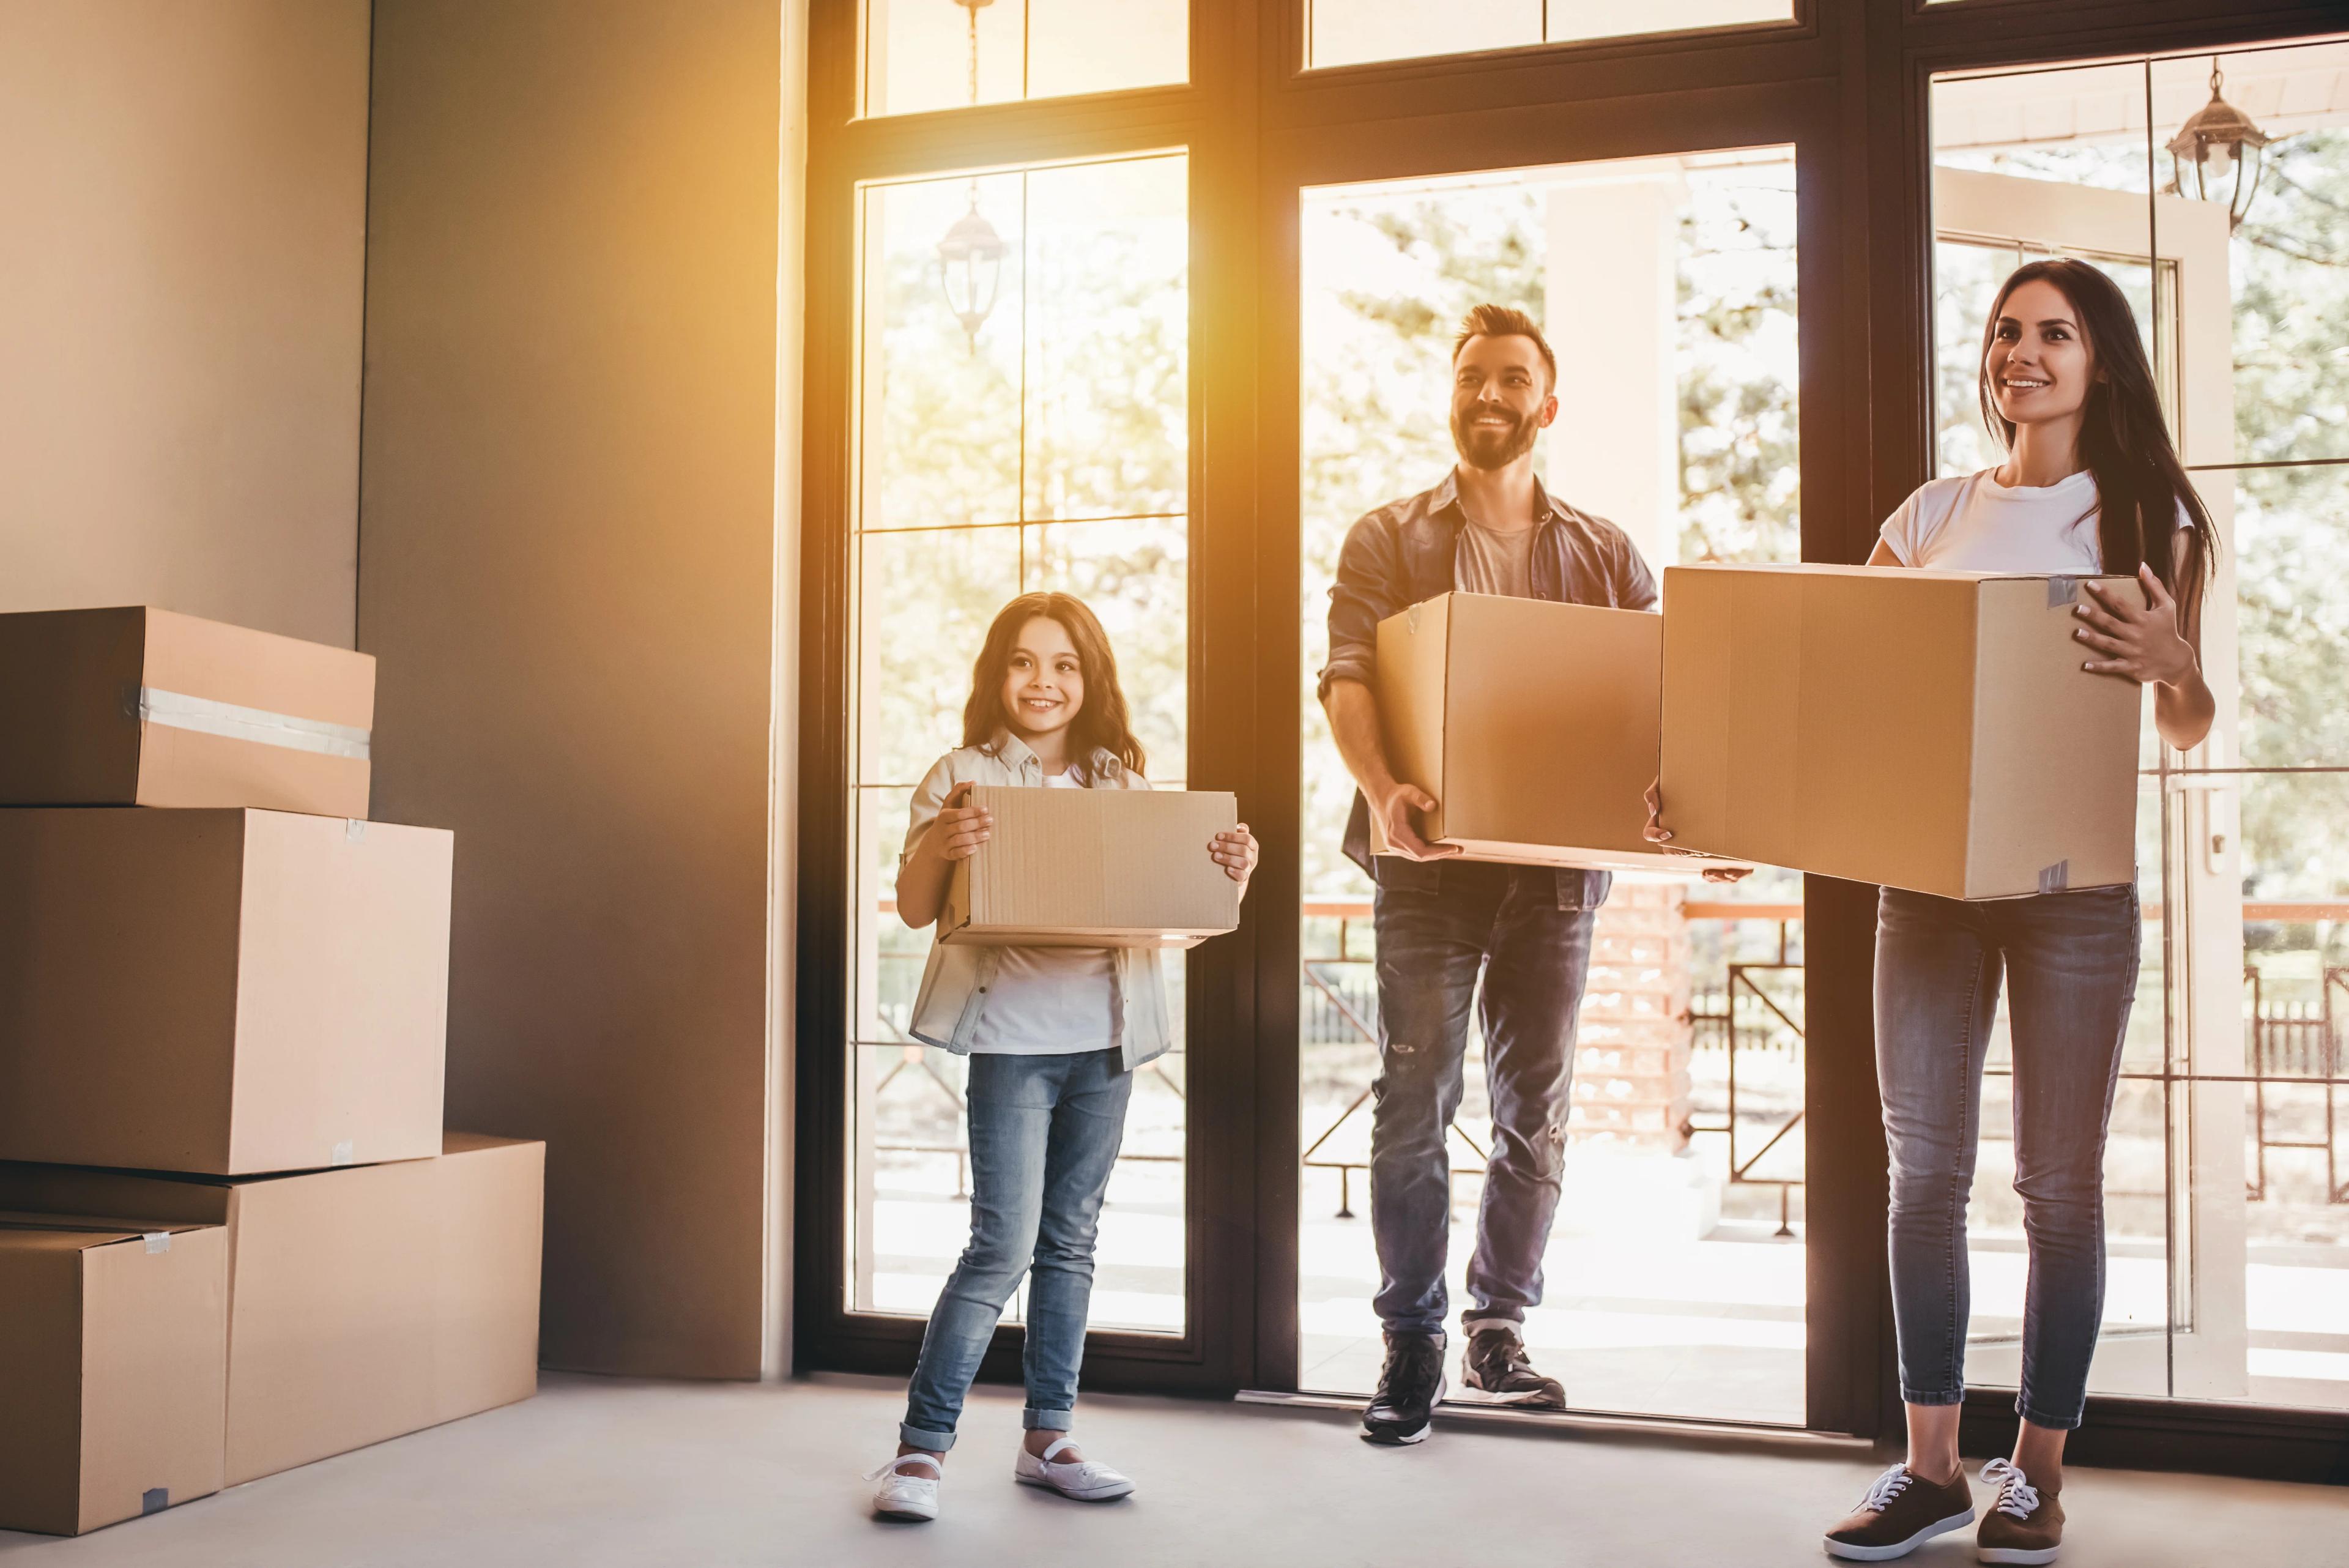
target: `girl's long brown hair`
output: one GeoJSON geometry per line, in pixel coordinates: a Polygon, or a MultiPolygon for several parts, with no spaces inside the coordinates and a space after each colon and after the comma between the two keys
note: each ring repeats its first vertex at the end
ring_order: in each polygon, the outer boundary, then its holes
{"type": "Polygon", "coordinates": [[[995,618],[974,665],[972,691],[964,711],[963,746],[987,746],[1013,726],[1001,699],[1018,635],[1030,620],[1040,618],[1054,620],[1065,630],[1077,653],[1084,688],[1083,699],[1071,725],[1071,763],[1091,784],[1094,755],[1104,752],[1132,774],[1144,773],[1144,752],[1131,730],[1128,706],[1118,680],[1115,659],[1100,621],[1081,600],[1062,592],[1032,592],[1011,600],[995,618]]]}
{"type": "Polygon", "coordinates": [[[2182,506],[2197,545],[2197,576],[2205,581],[2215,568],[2217,539],[2209,516],[2175,452],[2161,409],[2156,382],[2127,298],[2107,274],[2075,258],[2054,258],[2031,262],[2018,268],[2001,288],[1985,324],[1977,390],[1985,421],[2011,450],[2016,427],[1998,413],[1987,359],[2005,303],[2016,288],[2033,280],[2048,282],[2064,295],[2076,313],[2097,373],[2085,400],[2078,451],[2098,490],[2100,557],[2105,572],[2133,575],[2141,565],[2150,566],[2172,594],[2184,600],[2190,589],[2176,548],[2177,519],[2182,506]]]}

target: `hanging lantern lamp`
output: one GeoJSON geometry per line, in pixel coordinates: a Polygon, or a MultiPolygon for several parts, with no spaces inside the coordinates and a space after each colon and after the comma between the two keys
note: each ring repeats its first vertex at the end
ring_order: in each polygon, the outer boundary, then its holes
{"type": "Polygon", "coordinates": [[[2264,149],[2272,140],[2249,116],[2221,97],[2222,73],[2214,56],[2209,81],[2211,100],[2189,118],[2166,147],[2173,160],[2172,189],[2181,194],[2225,205],[2229,214],[2230,232],[2240,224],[2257,191],[2264,149]]]}

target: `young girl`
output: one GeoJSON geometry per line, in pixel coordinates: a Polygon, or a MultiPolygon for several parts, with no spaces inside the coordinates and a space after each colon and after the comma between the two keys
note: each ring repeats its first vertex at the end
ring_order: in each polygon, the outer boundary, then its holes
{"type": "MultiPolygon", "coordinates": [[[[1024,1361],[1026,1436],[1014,1479],[1089,1501],[1125,1496],[1134,1483],[1108,1465],[1086,1459],[1069,1438],[1083,1345],[1098,1217],[1118,1153],[1134,1070],[1168,1049],[1172,1033],[1159,951],[1144,949],[1009,948],[934,944],[914,1009],[912,1032],[926,1043],[971,1056],[967,1095],[972,1183],[971,1238],[933,1310],[912,1382],[896,1458],[874,1471],[875,1513],[892,1519],[935,1519],[943,1469],[964,1400],[1005,1304],[1023,1273],[1031,1279],[1024,1361]]],[[[1147,789],[1107,637],[1085,604],[1063,593],[1028,593],[998,614],[977,660],[960,748],[937,761],[916,791],[896,889],[901,914],[917,929],[936,919],[955,866],[989,838],[988,813],[968,803],[973,784],[1147,789]]],[[[1244,890],[1258,849],[1244,823],[1201,846],[1244,890]]]]}
{"type": "MultiPolygon", "coordinates": [[[[1978,1555],[1986,1563],[2045,1563],[2060,1550],[2064,1443],[2080,1419],[2101,1318],[2105,1280],[2102,1158],[2141,947],[2136,888],[2109,887],[1971,904],[1887,888],[1880,894],[1875,992],[1878,1069],[1890,1165],[1889,1258],[1909,1450],[1824,1542],[1837,1558],[1886,1561],[1974,1518],[1958,1446],[1969,1299],[1964,1213],[1975,1162],[1982,1072],[2002,969],[2010,982],[2017,1189],[2023,1200],[2029,1262],[2015,1451],[1982,1472],[1998,1494],[1979,1529],[1978,1555]]],[[[2199,606],[2216,550],[2211,524],[2171,445],[2135,320],[2122,291],[2101,271],[2075,260],[2024,265],[2002,287],[1987,325],[1978,385],[1985,421],[2003,437],[2009,456],[1996,470],[1925,483],[1883,525],[1870,565],[1965,570],[2136,575],[2146,604],[2092,584],[2075,634],[2088,670],[2155,685],[2157,725],[2168,744],[2186,751],[2206,737],[2215,709],[2199,663],[2199,606]]]]}

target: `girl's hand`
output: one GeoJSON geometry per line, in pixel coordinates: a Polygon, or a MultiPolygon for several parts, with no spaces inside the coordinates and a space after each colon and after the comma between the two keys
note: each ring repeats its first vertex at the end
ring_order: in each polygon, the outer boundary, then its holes
{"type": "Polygon", "coordinates": [[[1241,823],[1233,829],[1218,833],[1207,846],[1212,859],[1221,866],[1231,879],[1245,886],[1259,859],[1259,847],[1246,824],[1241,823]]]}
{"type": "Polygon", "coordinates": [[[2075,614],[2084,623],[2074,633],[2075,639],[2106,657],[2086,660],[2082,668],[2091,672],[2121,676],[2144,683],[2178,685],[2195,673],[2199,664],[2193,647],[2179,631],[2177,601],[2149,566],[2141,566],[2137,576],[2147,602],[2144,608],[2132,605],[2106,585],[2091,581],[2084,584],[2089,599],[2075,607],[2075,614]]]}
{"type": "MultiPolygon", "coordinates": [[[[1643,830],[1643,837],[1665,853],[1695,856],[1698,852],[1671,847],[1672,834],[1661,825],[1660,779],[1648,785],[1644,797],[1649,812],[1648,821],[1643,830]]],[[[1702,880],[1713,883],[1733,883],[1751,874],[1751,867],[1739,866],[1716,866],[1701,868],[1702,880]]]]}
{"type": "Polygon", "coordinates": [[[967,859],[991,836],[991,815],[985,807],[968,805],[974,785],[968,783],[957,784],[950,793],[924,840],[923,850],[950,863],[967,859]]]}

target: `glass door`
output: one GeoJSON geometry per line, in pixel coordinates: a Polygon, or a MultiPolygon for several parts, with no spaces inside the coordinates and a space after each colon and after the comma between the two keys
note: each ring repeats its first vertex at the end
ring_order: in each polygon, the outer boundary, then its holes
{"type": "MultiPolygon", "coordinates": [[[[2349,301],[2339,280],[2349,254],[2338,198],[2349,194],[2349,99],[2338,86],[2349,47],[2329,41],[2181,59],[2145,58],[1943,78],[1933,88],[1937,444],[1942,472],[1968,472],[1997,461],[1972,402],[1982,315],[2006,270],[2034,254],[2072,254],[2107,269],[2129,294],[2149,343],[2177,441],[2222,541],[2202,618],[2203,669],[2219,703],[2211,736],[2189,753],[2169,751],[2147,723],[2139,814],[2146,952],[2105,1163],[2111,1258],[2106,1323],[2090,1383],[2095,1392],[2302,1406],[2349,1406],[2349,1335],[2342,1334],[2349,1209],[2341,1116],[2349,1017],[2349,862],[2339,839],[2349,758],[2342,715],[2349,450],[2333,410],[2349,409],[2349,301]],[[2181,130],[2216,95],[2246,110],[2268,144],[2221,169],[2194,158],[2181,130]]],[[[2010,1386],[2017,1377],[2023,1255],[2012,1164],[1994,1156],[2008,1059],[1995,1051],[1973,1203],[1974,1378],[2010,1386]]]]}
{"type": "MultiPolygon", "coordinates": [[[[1801,556],[1795,160],[1789,144],[1306,187],[1299,194],[1301,712],[1298,1386],[1358,1397],[1375,1385],[1382,1352],[1371,1158],[1372,1085],[1381,1072],[1379,939],[1371,879],[1340,850],[1354,791],[1315,692],[1338,549],[1358,517],[1439,483],[1456,462],[1448,419],[1454,330],[1478,303],[1516,306],[1540,323],[1557,357],[1559,414],[1535,450],[1549,493],[1620,525],[1655,571],[1682,561],[1793,560],[1801,556]]],[[[1623,873],[1599,911],[1573,1060],[1562,1194],[1541,1261],[1547,1291],[1525,1324],[1535,1365],[1564,1382],[1575,1409],[1802,1426],[1806,1417],[1805,1081],[1802,882],[1771,870],[1731,889],[1670,874],[1623,873]]],[[[1450,1126],[1449,1287],[1454,1351],[1496,1130],[1475,1024],[1470,1025],[1459,1111],[1450,1126]]]]}

